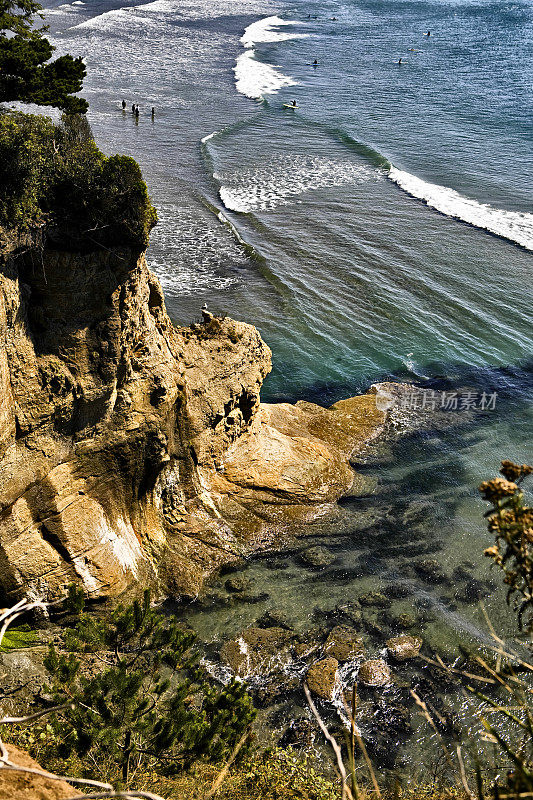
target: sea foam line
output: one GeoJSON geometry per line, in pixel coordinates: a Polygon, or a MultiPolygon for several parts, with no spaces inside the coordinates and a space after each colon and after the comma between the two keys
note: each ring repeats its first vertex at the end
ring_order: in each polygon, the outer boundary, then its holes
{"type": "Polygon", "coordinates": [[[514,242],[529,250],[533,250],[533,214],[524,212],[517,212],[499,209],[488,204],[484,204],[464,196],[452,189],[427,182],[407,172],[391,167],[388,177],[410,195],[425,202],[428,206],[445,215],[462,221],[514,242]]]}
{"type": "Polygon", "coordinates": [[[296,85],[297,81],[290,77],[284,75],[272,66],[256,59],[255,45],[262,43],[271,43],[300,38],[306,38],[308,34],[300,34],[280,31],[274,29],[284,26],[290,26],[298,23],[284,20],[277,16],[270,16],[253,23],[246,28],[240,40],[246,49],[237,59],[234,69],[236,80],[237,91],[252,99],[260,100],[266,94],[276,94],[282,86],[296,85]]]}

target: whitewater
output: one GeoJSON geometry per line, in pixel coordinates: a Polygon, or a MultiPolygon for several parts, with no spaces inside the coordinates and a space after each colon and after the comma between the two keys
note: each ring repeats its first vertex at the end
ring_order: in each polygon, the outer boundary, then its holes
{"type": "Polygon", "coordinates": [[[507,239],[529,250],[533,250],[533,213],[516,212],[499,209],[463,196],[458,192],[452,189],[427,182],[407,172],[392,167],[389,172],[389,178],[411,196],[425,202],[428,206],[445,215],[507,239]]]}
{"type": "Polygon", "coordinates": [[[286,21],[275,15],[258,20],[247,27],[240,40],[246,51],[239,56],[234,68],[237,91],[251,99],[260,100],[267,94],[275,94],[285,86],[297,85],[297,81],[281,72],[274,66],[259,59],[256,50],[257,45],[268,43],[277,43],[300,38],[307,38],[307,34],[284,31],[278,29],[295,25],[296,21],[286,21]]]}

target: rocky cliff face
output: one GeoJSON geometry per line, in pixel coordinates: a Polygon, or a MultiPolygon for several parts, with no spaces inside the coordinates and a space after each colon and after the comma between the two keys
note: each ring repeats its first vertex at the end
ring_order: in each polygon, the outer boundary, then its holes
{"type": "Polygon", "coordinates": [[[258,394],[270,367],[270,351],[252,326],[204,313],[204,323],[175,330],[167,316],[160,285],[148,269],[143,254],[122,248],[85,253],[18,247],[3,255],[0,265],[0,585],[9,597],[38,593],[57,598],[72,581],[80,582],[91,595],[117,595],[137,582],[153,585],[161,593],[195,595],[204,580],[217,566],[285,533],[295,521],[308,520],[349,490],[355,476],[347,462],[352,452],[378,433],[384,418],[371,395],[346,400],[327,410],[308,403],[262,405],[258,394]]]}

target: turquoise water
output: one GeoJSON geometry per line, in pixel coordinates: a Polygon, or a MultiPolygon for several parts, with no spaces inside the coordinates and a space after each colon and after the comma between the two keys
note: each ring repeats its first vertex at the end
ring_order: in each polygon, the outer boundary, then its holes
{"type": "Polygon", "coordinates": [[[531,132],[533,9],[528,1],[460,0],[275,3],[271,0],[167,0],[127,5],[79,0],[71,4],[48,3],[47,17],[57,49],[87,56],[89,117],[98,144],[107,152],[128,152],[140,162],[161,220],[152,237],[148,261],[162,280],[170,316],[181,325],[198,318],[201,304],[255,324],[273,350],[274,368],[263,389],[264,400],[307,398],[325,404],[366,389],[374,381],[390,378],[413,381],[431,390],[497,394],[495,408],[457,416],[460,424],[441,430],[428,419],[422,429],[405,428],[378,452],[362,456],[357,467],[379,479],[376,494],[345,510],[350,536],[325,535],[321,541],[334,554],[334,565],[314,577],[313,605],[308,602],[309,572],[292,555],[272,564],[253,562],[245,570],[269,600],[193,614],[193,622],[208,643],[236,633],[270,607],[282,605],[301,632],[315,621],[315,607],[327,609],[364,591],[407,581],[412,589],[409,610],[428,603],[438,611],[422,626],[426,640],[452,652],[458,640],[485,641],[486,630],[478,604],[458,601],[454,594],[462,579],[447,587],[426,585],[412,569],[413,558],[436,557],[449,577],[461,566],[485,585],[483,596],[500,631],[513,631],[512,619],[502,611],[503,595],[480,555],[487,543],[476,486],[497,471],[501,457],[531,462],[532,355],[533,143],[531,132]],[[141,105],[139,122],[119,108],[122,98],[141,105]],[[359,515],[374,515],[375,523],[362,530],[359,515]],[[298,110],[282,107],[296,98],[298,110]]]}

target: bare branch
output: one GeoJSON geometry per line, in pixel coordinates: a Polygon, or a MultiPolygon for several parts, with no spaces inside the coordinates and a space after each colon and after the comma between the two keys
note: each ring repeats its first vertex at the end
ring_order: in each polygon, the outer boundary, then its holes
{"type": "Polygon", "coordinates": [[[210,789],[205,796],[205,800],[209,800],[213,797],[224,780],[231,766],[235,760],[238,754],[251,734],[250,728],[248,728],[238,741],[228,761],[213,783],[210,789]]]}
{"type": "Polygon", "coordinates": [[[114,791],[103,793],[77,796],[69,799],[70,800],[108,800],[106,799],[130,800],[133,798],[142,798],[145,800],[165,800],[161,796],[148,792],[142,791],[129,790],[125,791],[114,791]]]}
{"type": "Polygon", "coordinates": [[[17,724],[28,722],[46,715],[72,706],[71,702],[54,706],[26,716],[18,717],[8,717],[0,718],[0,724],[12,723],[17,724]]]}
{"type": "Polygon", "coordinates": [[[328,741],[334,752],[341,777],[342,785],[342,800],[353,800],[353,796],[347,784],[347,776],[342,757],[341,749],[337,742],[328,730],[325,724],[321,718],[312,699],[309,689],[304,681],[303,687],[310,709],[327,741],[328,741]]]}

